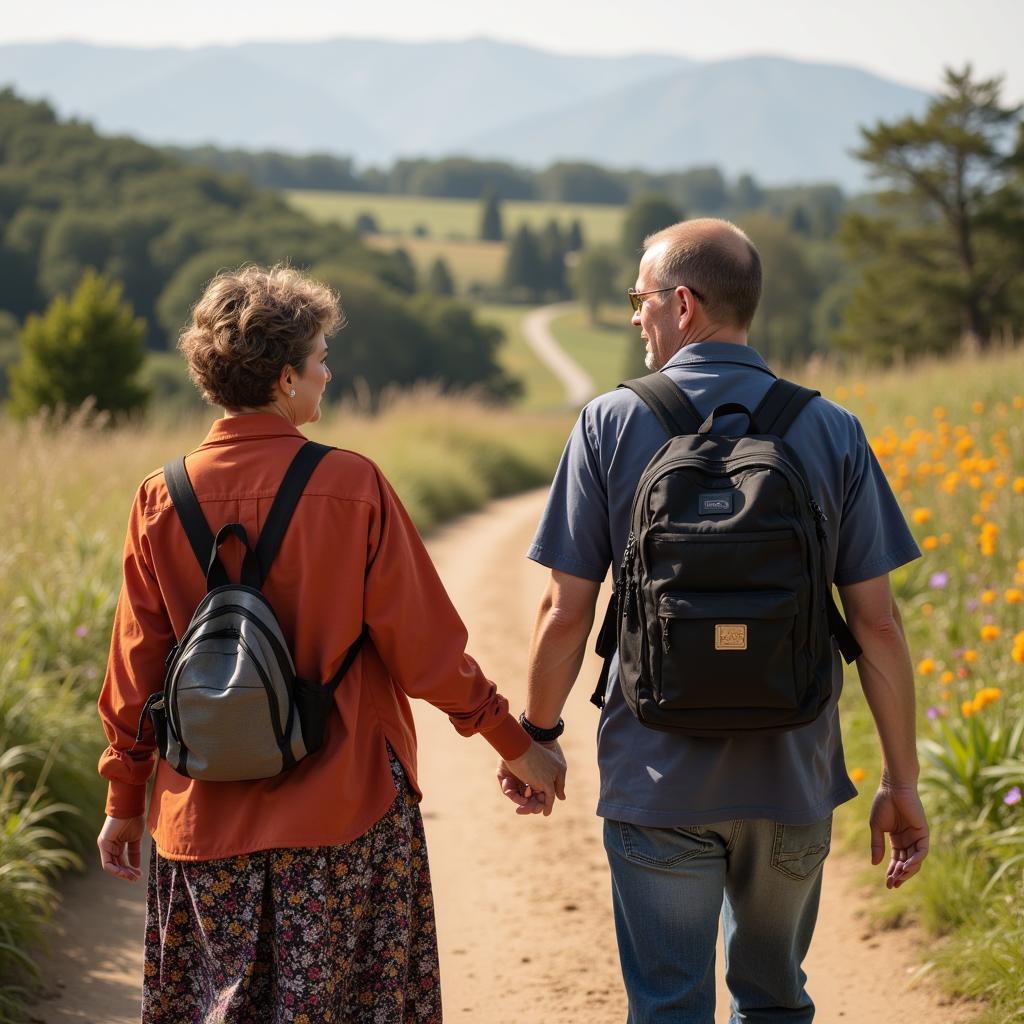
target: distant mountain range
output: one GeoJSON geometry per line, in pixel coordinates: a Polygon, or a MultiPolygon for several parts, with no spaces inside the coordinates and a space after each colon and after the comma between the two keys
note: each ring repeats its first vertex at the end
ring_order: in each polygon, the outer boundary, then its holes
{"type": "Polygon", "coordinates": [[[659,170],[714,164],[731,176],[750,171],[761,184],[833,181],[852,191],[864,186],[863,171],[848,151],[859,142],[858,126],[922,111],[929,94],[858,69],[764,56],[703,63],[661,54],[618,58],[565,56],[485,39],[446,43],[404,43],[343,39],[307,43],[257,43],[228,47],[141,49],[69,43],[0,45],[0,84],[9,84],[26,97],[46,97],[60,113],[90,120],[104,133],[127,133],[149,142],[352,155],[360,165],[388,162],[399,156],[466,155],[540,166],[562,159],[581,159],[613,167],[659,170]]]}

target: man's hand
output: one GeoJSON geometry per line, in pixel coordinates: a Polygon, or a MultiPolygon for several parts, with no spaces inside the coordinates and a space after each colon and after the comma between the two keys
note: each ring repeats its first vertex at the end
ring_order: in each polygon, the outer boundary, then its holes
{"type": "Polygon", "coordinates": [[[141,838],[145,830],[145,817],[141,816],[127,819],[119,819],[108,816],[97,839],[103,871],[127,881],[136,881],[140,878],[141,848],[141,838]]]}
{"type": "Polygon", "coordinates": [[[891,855],[886,874],[886,888],[897,888],[918,872],[928,852],[929,844],[929,830],[925,814],[915,786],[897,787],[888,784],[883,780],[874,799],[869,818],[871,837],[871,863],[876,866],[883,860],[885,849],[885,832],[890,835],[891,855]]]}
{"type": "Polygon", "coordinates": [[[501,790],[516,806],[516,814],[529,814],[541,812],[547,817],[553,809],[555,798],[565,800],[564,786],[566,773],[566,763],[557,740],[542,745],[534,741],[522,757],[507,762],[503,760],[499,761],[497,776],[501,790]]]}

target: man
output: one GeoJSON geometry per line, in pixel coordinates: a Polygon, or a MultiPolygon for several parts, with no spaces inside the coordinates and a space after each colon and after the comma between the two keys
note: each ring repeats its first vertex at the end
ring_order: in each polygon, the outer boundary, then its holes
{"type": "MultiPolygon", "coordinates": [[[[833,650],[833,697],[814,722],[782,734],[728,738],[696,738],[650,729],[634,718],[617,685],[613,660],[598,731],[600,797],[621,965],[628,995],[630,1024],[712,1022],[714,1010],[714,958],[719,915],[724,913],[726,972],[734,1021],[812,1021],[814,1009],[801,967],[814,928],[833,809],[856,794],[845,768],[836,706],[843,677],[839,655],[833,650]]],[[[909,655],[887,573],[920,554],[855,416],[820,397],[806,405],[786,434],[826,515],[828,573],[839,589],[848,624],[863,650],[856,665],[882,744],[882,780],[870,814],[871,862],[881,863],[886,832],[892,848],[885,884],[896,888],[918,871],[927,852],[928,828],[918,796],[913,679],[909,655]]],[[[576,678],[594,618],[599,587],[609,566],[619,569],[627,539],[631,502],[642,471],[667,438],[655,416],[633,391],[618,388],[585,406],[566,447],[529,557],[552,569],[539,611],[530,654],[525,726],[535,737],[556,746],[563,704],[576,678]]],[[[732,224],[714,219],[678,223],[648,238],[631,299],[650,370],[660,370],[685,392],[702,416],[730,401],[754,410],[775,378],[746,340],[762,286],[760,257],[748,238],[732,224]]],[[[501,764],[498,779],[521,814],[541,809],[544,794],[531,793],[501,764]]],[[[746,418],[734,412],[714,421],[723,434],[746,432],[746,418]]]]}

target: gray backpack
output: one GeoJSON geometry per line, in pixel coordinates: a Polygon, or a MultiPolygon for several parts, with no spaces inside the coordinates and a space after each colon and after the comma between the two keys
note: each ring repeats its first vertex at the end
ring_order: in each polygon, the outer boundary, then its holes
{"type": "Polygon", "coordinates": [[[229,522],[214,536],[205,519],[181,458],[166,465],[164,470],[167,487],[190,544],[206,576],[207,593],[194,612],[190,624],[168,655],[164,688],[149,698],[141,715],[137,737],[141,741],[147,715],[152,724],[160,753],[180,775],[210,781],[232,781],[270,778],[290,768],[320,747],[335,691],[354,660],[367,633],[365,628],[348,650],[333,678],[326,684],[299,678],[282,631],[262,588],[301,494],[315,467],[331,448],[308,441],[293,459],[280,486],[255,549],[251,548],[243,525],[229,522]],[[230,582],[218,555],[220,544],[234,535],[246,548],[239,584],[230,582]]]}

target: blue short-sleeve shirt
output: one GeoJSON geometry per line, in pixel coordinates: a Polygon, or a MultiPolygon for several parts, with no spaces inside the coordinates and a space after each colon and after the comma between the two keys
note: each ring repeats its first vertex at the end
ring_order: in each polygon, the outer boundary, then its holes
{"type": "MultiPolygon", "coordinates": [[[[673,827],[740,818],[763,818],[794,824],[818,821],[856,793],[845,768],[837,709],[842,683],[842,663],[837,651],[833,656],[833,699],[819,718],[805,727],[778,735],[727,739],[685,737],[649,729],[632,717],[617,684],[617,661],[613,658],[605,704],[598,728],[598,756],[601,780],[598,815],[641,825],[673,827]]],[[[620,389],[595,398],[583,409],[563,453],[529,557],[550,568],[595,581],[603,580],[610,565],[617,572],[627,540],[632,498],[643,470],[667,437],[652,413],[632,391],[620,389]]],[[[827,514],[828,568],[832,581],[842,586],[882,575],[921,555],[894,496],[855,416],[826,399],[815,399],[802,411],[785,438],[801,458],[814,496],[827,514]]],[[[702,415],[730,401],[754,410],[776,378],[759,354],[747,345],[710,341],[683,347],[663,369],[683,389],[702,415]]],[[[715,422],[724,433],[746,431],[745,417],[732,413],[715,422]]]]}

